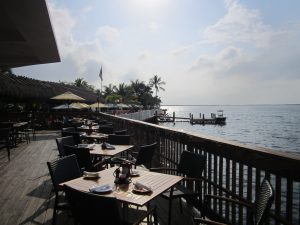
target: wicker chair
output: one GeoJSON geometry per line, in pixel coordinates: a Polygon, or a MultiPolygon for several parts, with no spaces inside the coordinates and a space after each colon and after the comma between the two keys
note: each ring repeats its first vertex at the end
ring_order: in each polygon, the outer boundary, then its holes
{"type": "Polygon", "coordinates": [[[97,161],[92,159],[92,157],[88,148],[79,148],[76,146],[74,146],[64,145],[64,149],[66,154],[68,155],[75,154],[76,156],[77,161],[81,171],[99,171],[103,169],[106,164],[106,162],[102,161],[97,161]]]}
{"type": "Polygon", "coordinates": [[[59,153],[59,156],[62,157],[66,156],[65,150],[64,149],[64,145],[74,146],[75,144],[75,142],[73,136],[66,136],[68,137],[56,138],[56,142],[59,153]]]}
{"type": "MultiPolygon", "coordinates": [[[[206,156],[198,154],[187,151],[183,151],[180,158],[180,162],[177,169],[165,168],[152,168],[149,170],[157,172],[159,171],[170,172],[174,172],[178,175],[184,176],[184,182],[195,182],[196,190],[200,189],[201,176],[206,164],[206,156]]],[[[169,207],[168,224],[171,225],[172,211],[172,200],[176,199],[180,199],[180,209],[182,213],[182,205],[181,198],[185,198],[191,202],[193,202],[200,210],[202,207],[202,203],[199,198],[200,197],[200,193],[196,191],[196,192],[193,191],[180,184],[179,184],[174,187],[163,193],[161,196],[169,201],[169,207]]]]}
{"type": "Polygon", "coordinates": [[[73,132],[63,131],[62,133],[62,137],[73,136],[74,141],[75,145],[81,144],[82,143],[81,134],[80,132],[73,132]]]}
{"type": "Polygon", "coordinates": [[[250,209],[251,214],[250,219],[250,221],[247,221],[252,225],[263,225],[265,222],[270,209],[274,199],[274,194],[273,189],[270,183],[266,178],[262,182],[258,195],[258,197],[253,204],[248,204],[246,203],[233,198],[228,198],[221,196],[209,195],[205,195],[205,201],[204,208],[202,216],[204,218],[194,218],[194,220],[197,224],[201,223],[202,224],[213,224],[217,225],[226,224],[231,224],[230,221],[226,221],[224,218],[217,221],[207,220],[205,219],[206,213],[208,210],[207,208],[211,199],[215,199],[220,201],[231,202],[231,203],[241,205],[250,209]]]}
{"type": "Polygon", "coordinates": [[[5,148],[6,148],[7,152],[7,156],[9,161],[10,161],[10,129],[8,128],[1,128],[0,131],[0,149],[5,148]]]}
{"type": "Polygon", "coordinates": [[[59,202],[59,194],[62,190],[59,186],[60,183],[77,178],[81,176],[81,173],[78,165],[77,160],[75,155],[71,155],[65,157],[54,160],[50,162],[47,162],[47,164],[51,178],[53,184],[55,195],[55,199],[52,224],[55,224],[56,220],[56,218],[57,210],[61,210],[68,209],[69,205],[65,202],[59,202]]]}
{"type": "Polygon", "coordinates": [[[157,142],[147,145],[140,146],[139,152],[132,152],[132,155],[136,155],[135,156],[133,160],[136,169],[136,166],[141,165],[145,166],[147,168],[151,168],[152,166],[152,160],[155,150],[157,146],[157,142]]]}
{"type": "Polygon", "coordinates": [[[107,125],[100,125],[98,129],[99,134],[100,133],[107,134],[112,134],[114,133],[114,129],[113,126],[107,125]]]}
{"type": "Polygon", "coordinates": [[[114,132],[114,134],[119,135],[126,135],[127,134],[127,130],[125,129],[121,130],[118,130],[114,132]]]}
{"type": "Polygon", "coordinates": [[[123,135],[109,134],[108,137],[108,143],[115,145],[129,145],[130,143],[131,135],[123,135]]]}
{"type": "Polygon", "coordinates": [[[122,214],[121,203],[114,197],[103,196],[91,193],[80,191],[66,185],[65,184],[64,189],[66,193],[67,200],[69,201],[72,214],[75,220],[75,223],[79,223],[81,225],[88,225],[109,224],[119,225],[124,224],[140,224],[143,220],[153,214],[154,220],[154,224],[158,225],[157,220],[156,210],[155,208],[145,211],[129,208],[126,212],[126,221],[122,214]],[[132,218],[134,215],[134,220],[132,218]]]}

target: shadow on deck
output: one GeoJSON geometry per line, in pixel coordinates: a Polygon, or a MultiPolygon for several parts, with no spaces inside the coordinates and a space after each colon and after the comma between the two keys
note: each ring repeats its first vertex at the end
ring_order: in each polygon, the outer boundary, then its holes
{"type": "MultiPolygon", "coordinates": [[[[5,225],[14,225],[18,224],[23,225],[32,224],[36,225],[45,224],[52,224],[52,219],[54,199],[54,194],[51,190],[52,186],[46,162],[56,158],[58,154],[55,138],[59,136],[61,132],[49,131],[46,131],[37,133],[37,139],[29,144],[23,143],[19,144],[17,148],[11,149],[11,160],[9,163],[6,156],[6,151],[0,151],[0,202],[1,206],[0,211],[0,224],[5,225]]],[[[179,210],[179,203],[174,201],[172,224],[174,225],[187,224],[185,225],[193,224],[191,215],[194,210],[185,206],[182,215],[179,210]]],[[[167,224],[168,206],[167,201],[158,197],[154,202],[157,206],[158,210],[159,224],[163,225],[167,224]]],[[[68,225],[74,224],[71,216],[66,212],[61,212],[57,218],[57,225],[63,224],[68,225]]]]}

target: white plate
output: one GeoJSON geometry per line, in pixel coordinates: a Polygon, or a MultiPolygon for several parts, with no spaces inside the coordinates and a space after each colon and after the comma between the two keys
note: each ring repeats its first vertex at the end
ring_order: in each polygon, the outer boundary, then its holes
{"type": "Polygon", "coordinates": [[[137,188],[134,186],[132,190],[134,193],[141,194],[147,194],[153,191],[142,188],[137,188]]]}

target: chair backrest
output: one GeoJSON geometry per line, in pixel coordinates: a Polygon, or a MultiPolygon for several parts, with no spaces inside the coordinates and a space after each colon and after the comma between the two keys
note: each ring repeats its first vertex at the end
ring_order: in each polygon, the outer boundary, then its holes
{"type": "Polygon", "coordinates": [[[112,134],[108,135],[108,143],[118,145],[129,145],[130,143],[131,135],[121,135],[112,134]]]}
{"type": "Polygon", "coordinates": [[[73,136],[74,141],[75,145],[79,144],[81,143],[81,139],[80,134],[79,132],[73,132],[63,131],[62,133],[62,137],[73,136]]]}
{"type": "Polygon", "coordinates": [[[51,161],[52,162],[47,162],[47,164],[51,178],[54,188],[54,189],[57,194],[58,190],[58,184],[77,178],[81,176],[81,173],[78,165],[77,160],[75,155],[72,155],[64,157],[51,161]]]}
{"type": "Polygon", "coordinates": [[[274,198],[274,192],[272,187],[270,183],[267,179],[264,179],[262,183],[256,200],[254,206],[254,224],[256,225],[260,225],[264,224],[266,218],[273,202],[274,198]]]}
{"type": "Polygon", "coordinates": [[[108,126],[110,125],[106,126],[108,125],[100,125],[98,130],[100,134],[101,133],[108,134],[113,134],[114,133],[114,129],[113,126],[108,126]]]}
{"type": "Polygon", "coordinates": [[[66,128],[62,128],[62,132],[75,132],[76,131],[75,127],[64,127],[66,128]]]}
{"type": "Polygon", "coordinates": [[[68,145],[64,144],[63,147],[65,155],[67,156],[75,154],[75,152],[77,148],[77,146],[73,145],[68,145]]]}
{"type": "Polygon", "coordinates": [[[68,137],[56,138],[56,142],[59,153],[60,156],[63,157],[61,156],[66,156],[64,149],[64,145],[74,146],[75,144],[73,136],[66,136],[68,137]]]}
{"type": "Polygon", "coordinates": [[[127,134],[127,130],[125,129],[123,130],[119,130],[114,132],[114,134],[119,135],[126,135],[127,134]]]}
{"type": "Polygon", "coordinates": [[[205,167],[206,163],[206,157],[203,155],[187,151],[183,151],[180,158],[180,162],[178,166],[178,172],[183,174],[189,177],[198,178],[200,178],[205,167]]]}
{"type": "Polygon", "coordinates": [[[0,128],[0,141],[1,143],[9,145],[9,143],[10,129],[8,128],[0,128]]]}
{"type": "Polygon", "coordinates": [[[120,204],[115,197],[111,197],[98,195],[90,193],[77,190],[65,185],[64,188],[68,202],[69,202],[72,214],[76,222],[82,225],[97,225],[102,223],[107,224],[111,224],[118,225],[122,224],[121,211],[120,204]]]}
{"type": "Polygon", "coordinates": [[[151,168],[152,164],[152,160],[155,150],[157,146],[157,142],[154,143],[149,145],[145,145],[141,146],[139,151],[137,157],[135,165],[144,165],[148,168],[151,168]]]}
{"type": "Polygon", "coordinates": [[[75,153],[79,166],[82,170],[86,170],[87,171],[91,170],[92,166],[93,166],[91,158],[90,151],[88,148],[75,148],[75,153]]]}

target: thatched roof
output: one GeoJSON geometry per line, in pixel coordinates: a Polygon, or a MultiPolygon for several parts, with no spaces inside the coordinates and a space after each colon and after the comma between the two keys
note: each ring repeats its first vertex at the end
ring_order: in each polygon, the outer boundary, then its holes
{"type": "Polygon", "coordinates": [[[42,102],[55,101],[49,99],[66,91],[70,91],[75,94],[83,98],[88,102],[92,103],[97,101],[97,96],[94,92],[81,88],[70,85],[55,82],[43,81],[21,76],[12,75],[7,73],[0,73],[0,95],[1,101],[7,101],[5,102],[16,101],[38,101],[42,102]]]}

